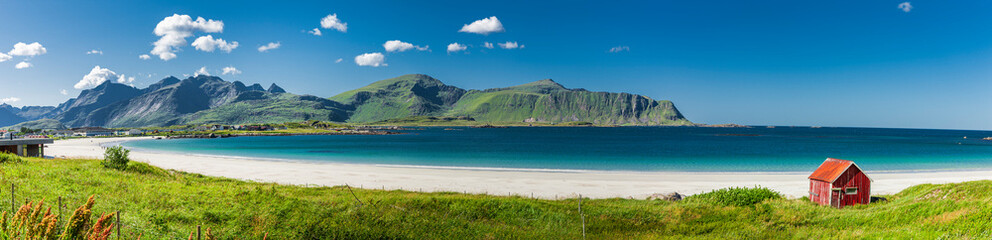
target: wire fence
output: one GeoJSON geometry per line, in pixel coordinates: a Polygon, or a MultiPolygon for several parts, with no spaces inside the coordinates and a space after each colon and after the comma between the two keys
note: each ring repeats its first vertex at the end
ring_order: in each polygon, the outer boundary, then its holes
{"type": "MultiPolygon", "coordinates": [[[[86,204],[88,197],[77,197],[57,196],[52,203],[46,199],[33,199],[18,188],[17,184],[11,184],[0,189],[0,193],[7,192],[2,196],[6,198],[3,205],[10,207],[1,209],[0,212],[4,211],[8,212],[8,217],[12,217],[21,207],[33,202],[37,205],[39,201],[45,201],[45,207],[51,208],[51,213],[56,215],[56,229],[60,230],[64,228],[66,223],[78,207],[86,204]]],[[[113,217],[114,228],[109,239],[117,240],[130,239],[187,239],[187,235],[164,234],[157,230],[148,228],[144,225],[135,223],[147,222],[147,219],[140,219],[139,217],[130,215],[127,212],[120,210],[98,213],[94,212],[94,216],[100,216],[112,213],[116,216],[113,217]]],[[[195,232],[193,239],[203,239],[202,236],[201,226],[198,225],[190,228],[188,232],[195,232]]],[[[117,208],[120,209],[127,209],[126,201],[124,203],[117,208]]]]}
{"type": "MultiPolygon", "coordinates": [[[[202,225],[189,226],[184,229],[154,229],[153,224],[148,224],[151,219],[144,219],[136,214],[130,214],[123,209],[130,209],[126,200],[113,203],[114,207],[112,211],[98,213],[94,211],[94,216],[99,217],[103,214],[114,213],[114,228],[109,240],[138,239],[191,239],[204,240],[206,232],[202,225]]],[[[54,202],[50,202],[46,199],[39,199],[46,202],[46,207],[51,207],[52,214],[57,214],[56,229],[63,229],[66,222],[78,207],[87,203],[88,196],[60,196],[55,197],[54,202]]],[[[0,206],[9,205],[9,209],[0,209],[0,211],[10,211],[8,217],[13,217],[19,208],[34,201],[39,201],[38,196],[28,196],[38,194],[26,194],[19,190],[17,184],[11,183],[10,185],[0,188],[0,196],[8,198],[0,206]]],[[[563,196],[555,195],[554,200],[558,201],[565,200],[577,200],[577,215],[581,228],[581,238],[586,239],[586,215],[583,209],[583,195],[563,196]]],[[[368,199],[368,194],[357,194],[347,183],[343,189],[353,198],[358,208],[369,207],[388,207],[399,208],[395,205],[389,206],[378,206],[373,199],[368,199]]],[[[32,192],[54,192],[51,185],[32,190],[32,192]]],[[[506,196],[527,198],[527,195],[515,195],[508,192],[506,196]]],[[[530,193],[530,198],[535,200],[534,194],[530,193]]],[[[482,194],[486,196],[495,196],[488,193],[482,194]]],[[[274,193],[276,185],[272,185],[272,190],[274,193]]],[[[300,185],[309,188],[310,184],[300,185]]]]}

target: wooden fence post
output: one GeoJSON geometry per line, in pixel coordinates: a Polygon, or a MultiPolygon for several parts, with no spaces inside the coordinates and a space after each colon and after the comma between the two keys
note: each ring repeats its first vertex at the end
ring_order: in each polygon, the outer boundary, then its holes
{"type": "Polygon", "coordinates": [[[115,222],[116,228],[116,230],[117,240],[119,240],[121,239],[120,232],[121,227],[120,222],[120,211],[118,210],[115,215],[116,219],[116,224],[115,222]]]}
{"type": "Polygon", "coordinates": [[[586,238],[585,219],[582,210],[582,196],[580,193],[579,198],[579,207],[578,207],[582,223],[582,231],[583,239],[587,239],[586,238]]]}
{"type": "Polygon", "coordinates": [[[61,219],[62,215],[62,196],[59,196],[58,199],[58,204],[57,202],[58,212],[57,221],[60,225],[62,223],[61,219]]]}
{"type": "Polygon", "coordinates": [[[352,190],[349,185],[346,184],[346,186],[351,194],[352,194],[355,199],[358,203],[360,207],[364,205],[362,202],[352,190]]]}

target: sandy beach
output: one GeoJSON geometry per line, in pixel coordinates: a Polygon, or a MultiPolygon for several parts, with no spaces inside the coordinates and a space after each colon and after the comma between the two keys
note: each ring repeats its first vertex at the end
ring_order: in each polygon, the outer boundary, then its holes
{"type": "MultiPolygon", "coordinates": [[[[557,172],[421,168],[375,165],[270,161],[231,157],[207,156],[152,152],[132,151],[131,158],[136,161],[146,162],[155,166],[187,172],[261,182],[272,182],[284,184],[332,186],[347,184],[354,187],[382,189],[399,189],[417,191],[442,191],[529,196],[544,198],[562,198],[580,195],[593,198],[645,198],[655,193],[678,192],[684,194],[694,194],[721,188],[762,186],[771,188],[790,197],[800,197],[807,194],[808,186],[807,173],[667,172],[624,172],[602,171],[557,172]]],[[[873,179],[872,194],[891,194],[913,185],[928,183],[945,183],[987,179],[992,179],[992,170],[976,171],[890,172],[868,172],[873,179]]],[[[46,156],[61,158],[102,158],[104,144],[149,138],[137,138],[95,138],[64,140],[57,141],[46,148],[46,156]]]]}

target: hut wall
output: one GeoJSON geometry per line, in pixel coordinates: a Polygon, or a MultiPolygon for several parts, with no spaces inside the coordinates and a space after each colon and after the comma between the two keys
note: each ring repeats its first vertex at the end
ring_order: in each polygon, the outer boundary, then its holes
{"type": "Polygon", "coordinates": [[[842,206],[848,206],[856,204],[868,204],[870,200],[870,190],[871,192],[870,184],[871,182],[869,178],[857,167],[852,166],[845,171],[833,184],[832,188],[841,188],[842,200],[841,198],[842,206]],[[852,195],[845,193],[847,188],[857,188],[857,193],[852,195]]]}

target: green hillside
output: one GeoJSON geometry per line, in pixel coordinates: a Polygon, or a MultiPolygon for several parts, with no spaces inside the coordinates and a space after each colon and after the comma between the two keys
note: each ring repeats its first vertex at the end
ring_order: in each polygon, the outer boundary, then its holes
{"type": "Polygon", "coordinates": [[[519,122],[531,118],[538,122],[556,122],[585,121],[597,124],[636,125],[686,125],[691,123],[682,116],[670,101],[656,101],[643,96],[625,93],[592,92],[584,90],[575,90],[567,89],[549,79],[508,88],[479,91],[471,91],[464,95],[448,115],[456,115],[471,116],[479,121],[500,122],[519,122]]]}
{"type": "Polygon", "coordinates": [[[347,114],[342,105],[336,102],[313,96],[302,96],[285,93],[271,93],[254,91],[253,94],[244,94],[233,102],[219,107],[197,112],[188,116],[184,119],[183,124],[231,124],[300,122],[310,120],[341,122],[345,121],[347,114]]]}
{"type": "Polygon", "coordinates": [[[678,202],[656,200],[610,199],[583,200],[580,215],[578,199],[544,200],[518,196],[513,197],[454,193],[422,193],[338,187],[305,187],[243,181],[163,170],[134,162],[125,172],[102,167],[97,160],[56,160],[29,159],[22,163],[0,163],[0,185],[8,187],[12,184],[16,186],[16,199],[44,200],[50,205],[63,196],[66,217],[90,195],[95,195],[94,215],[121,210],[122,235],[127,239],[184,239],[199,226],[210,228],[218,239],[285,239],[583,239],[583,216],[586,239],[680,239],[691,238],[714,239],[989,239],[992,235],[992,181],[919,185],[887,197],[890,201],[847,208],[839,210],[813,204],[803,199],[785,199],[768,196],[769,192],[761,189],[722,191],[690,197],[678,202]]]}
{"type": "Polygon", "coordinates": [[[376,82],[364,87],[339,94],[328,99],[352,106],[354,110],[347,121],[364,123],[411,116],[434,116],[441,115],[451,107],[466,90],[446,85],[438,80],[426,75],[418,74],[411,74],[376,82]]]}
{"type": "Polygon", "coordinates": [[[0,129],[9,130],[13,129],[14,130],[18,130],[22,128],[26,128],[36,130],[63,130],[68,128],[59,122],[59,121],[51,119],[41,119],[32,121],[24,122],[11,126],[5,127],[0,129]]]}
{"type": "Polygon", "coordinates": [[[329,99],[354,107],[349,122],[368,123],[414,116],[464,116],[473,118],[480,122],[509,123],[533,122],[540,123],[557,123],[581,121],[604,125],[688,125],[693,124],[684,118],[670,101],[658,101],[639,95],[624,93],[590,92],[583,89],[569,89],[551,80],[544,80],[507,88],[467,91],[446,85],[437,80],[425,75],[405,75],[400,77],[376,82],[365,87],[343,93],[329,99]]]}

